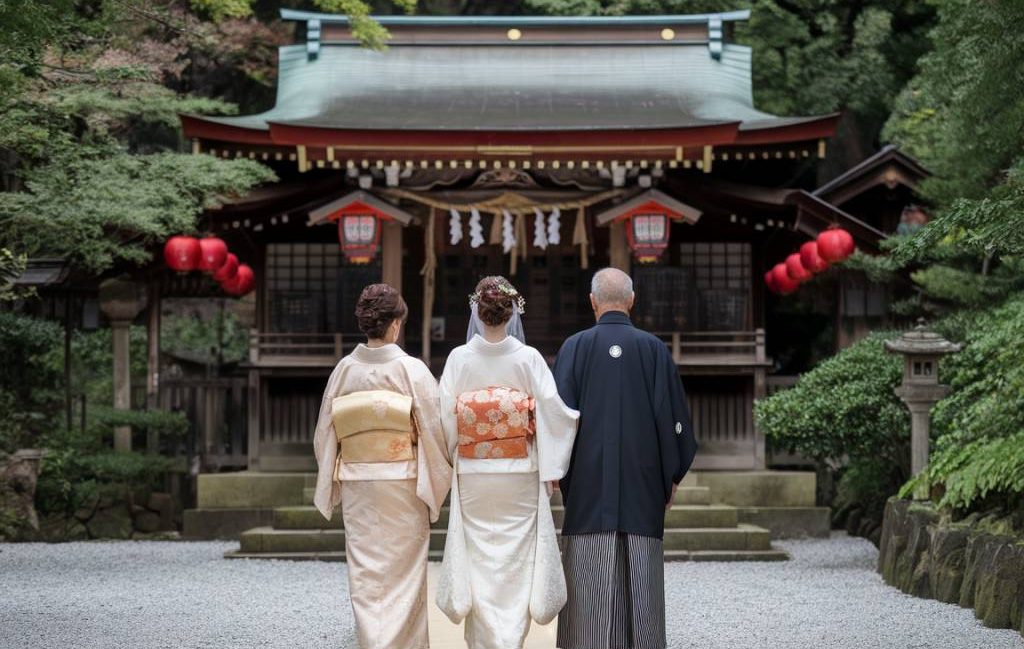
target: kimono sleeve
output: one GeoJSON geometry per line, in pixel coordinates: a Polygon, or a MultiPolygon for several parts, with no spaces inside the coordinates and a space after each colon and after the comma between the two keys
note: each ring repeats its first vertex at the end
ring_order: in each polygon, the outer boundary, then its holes
{"type": "Polygon", "coordinates": [[[441,422],[445,435],[450,457],[454,457],[457,451],[458,441],[458,436],[456,410],[456,401],[458,394],[456,383],[459,363],[454,353],[448,359],[442,374],[439,387],[439,398],[441,422]]]}
{"type": "Polygon", "coordinates": [[[561,398],[552,373],[541,355],[534,349],[530,359],[531,392],[535,402],[537,460],[540,481],[546,482],[563,478],[568,470],[576,434],[579,412],[567,406],[561,398]]]}
{"type": "Polygon", "coordinates": [[[329,378],[324,392],[314,435],[314,452],[318,468],[314,499],[315,506],[326,519],[330,520],[334,509],[341,500],[341,483],[337,476],[338,444],[331,417],[332,400],[339,395],[344,363],[343,359],[335,368],[329,378]]]}
{"type": "Polygon", "coordinates": [[[690,415],[677,367],[668,350],[661,346],[658,364],[659,382],[666,388],[663,392],[665,396],[656,413],[659,437],[662,445],[663,473],[666,483],[666,498],[672,485],[682,481],[693,462],[697,448],[690,415]]]}
{"type": "Polygon", "coordinates": [[[406,365],[412,390],[413,414],[417,431],[417,496],[429,507],[431,523],[437,521],[445,498],[451,485],[451,459],[439,412],[439,396],[437,382],[424,364],[418,360],[410,358],[406,365]]]}
{"type": "Polygon", "coordinates": [[[553,376],[559,395],[566,406],[575,409],[579,407],[579,398],[575,367],[577,344],[577,339],[575,336],[565,341],[557,354],[553,370],[553,376]]]}

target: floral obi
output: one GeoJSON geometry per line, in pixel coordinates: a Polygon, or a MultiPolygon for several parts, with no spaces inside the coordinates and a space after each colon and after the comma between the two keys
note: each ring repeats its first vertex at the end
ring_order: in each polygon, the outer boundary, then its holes
{"type": "Polygon", "coordinates": [[[528,394],[512,388],[500,387],[490,387],[483,389],[464,392],[458,396],[456,403],[459,455],[464,458],[475,459],[504,459],[528,457],[528,442],[535,432],[534,399],[528,394]]]}
{"type": "Polygon", "coordinates": [[[416,439],[412,416],[412,397],[387,390],[358,391],[332,400],[332,420],[341,449],[341,459],[345,462],[396,462],[414,459],[413,449],[416,439]]]}

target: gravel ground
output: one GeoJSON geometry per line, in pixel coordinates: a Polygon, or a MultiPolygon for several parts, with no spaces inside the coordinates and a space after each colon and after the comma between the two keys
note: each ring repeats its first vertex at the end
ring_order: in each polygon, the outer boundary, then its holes
{"type": "MultiPolygon", "coordinates": [[[[95,542],[54,545],[30,544],[0,545],[0,648],[251,648],[356,648],[343,564],[222,560],[221,555],[234,544],[174,542],[95,542]]],[[[984,629],[967,609],[906,596],[884,585],[873,570],[876,550],[866,541],[838,536],[833,539],[779,543],[794,555],[787,563],[707,564],[669,564],[666,568],[669,646],[737,649],[842,647],[857,648],[1024,649],[1024,639],[1014,631],[984,629]]]]}

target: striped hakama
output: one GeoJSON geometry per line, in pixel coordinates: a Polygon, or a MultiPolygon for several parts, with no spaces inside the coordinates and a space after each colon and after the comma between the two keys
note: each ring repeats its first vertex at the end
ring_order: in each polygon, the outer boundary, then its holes
{"type": "Polygon", "coordinates": [[[663,547],[661,539],[620,532],[597,533],[564,536],[563,562],[569,599],[558,618],[557,646],[561,649],[662,649],[666,648],[663,547]]]}

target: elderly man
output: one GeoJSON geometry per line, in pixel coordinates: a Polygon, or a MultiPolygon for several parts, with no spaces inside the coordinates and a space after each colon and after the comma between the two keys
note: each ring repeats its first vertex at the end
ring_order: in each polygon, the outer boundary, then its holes
{"type": "Polygon", "coordinates": [[[563,344],[553,368],[560,395],[567,405],[582,412],[570,467],[560,486],[565,506],[563,561],[569,598],[559,617],[557,646],[562,649],[663,649],[666,645],[663,564],[664,513],[695,456],[696,444],[679,375],[668,348],[657,337],[633,327],[628,314],[635,302],[631,278],[617,269],[607,268],[594,274],[590,298],[598,324],[571,337],[563,344]]]}

